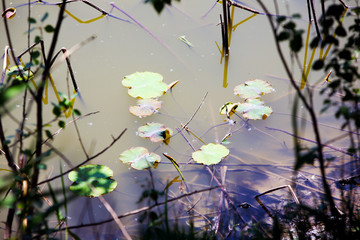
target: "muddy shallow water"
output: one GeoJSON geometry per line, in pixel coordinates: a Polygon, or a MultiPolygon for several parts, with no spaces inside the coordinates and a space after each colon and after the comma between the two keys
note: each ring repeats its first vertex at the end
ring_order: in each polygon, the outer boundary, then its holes
{"type": "MultiPolygon", "coordinates": [[[[285,133],[267,129],[272,128],[291,132],[291,112],[293,93],[275,48],[273,36],[266,16],[259,15],[240,25],[232,34],[227,80],[229,86],[223,87],[224,65],[220,63],[221,57],[215,42],[221,45],[221,32],[219,24],[219,15],[222,11],[221,5],[217,5],[208,13],[215,1],[202,0],[194,1],[183,0],[172,7],[166,7],[159,16],[150,5],[137,1],[116,1],[116,5],[130,15],[149,30],[151,34],[138,25],[107,16],[90,24],[80,24],[67,15],[63,22],[57,46],[69,48],[96,34],[94,39],[72,54],[71,61],[83,100],[76,100],[75,106],[84,114],[98,112],[77,122],[85,148],[91,156],[102,150],[126,127],[126,133],[114,146],[92,162],[105,165],[114,170],[114,178],[118,183],[117,190],[105,196],[118,215],[137,209],[146,203],[136,204],[143,189],[142,184],[148,185],[150,177],[148,171],[136,171],[118,161],[119,153],[133,146],[143,146],[159,154],[166,152],[179,162],[186,181],[185,193],[217,185],[206,168],[189,162],[193,151],[187,141],[179,134],[173,138],[168,146],[152,143],[135,135],[137,128],[147,122],[161,122],[174,130],[189,121],[206,95],[203,105],[187,126],[206,143],[221,141],[231,126],[235,130],[229,140],[230,155],[218,165],[210,168],[226,187],[236,207],[245,202],[251,204],[250,208],[238,208],[245,221],[250,221],[253,215],[260,219],[267,215],[254,199],[256,195],[269,189],[291,183],[293,178],[293,138],[285,133]],[[225,118],[219,114],[219,108],[227,101],[240,101],[233,93],[233,87],[255,77],[269,81],[277,91],[263,97],[265,103],[273,108],[274,113],[265,120],[250,121],[247,126],[238,118],[235,126],[226,125],[211,128],[224,122],[225,118]],[[120,82],[125,76],[138,71],[152,71],[162,74],[166,83],[180,80],[172,93],[167,93],[159,99],[164,103],[159,113],[151,117],[139,119],[128,112],[129,106],[135,103],[120,82]],[[190,47],[179,40],[179,36],[185,36],[195,47],[190,47]]],[[[218,189],[182,199],[170,206],[169,215],[180,218],[186,217],[186,211],[196,203],[196,224],[200,226],[208,224],[204,217],[214,224],[218,214],[217,210],[220,205],[225,215],[232,211],[218,189]]],[[[98,199],[87,199],[80,197],[69,204],[68,222],[70,226],[101,221],[111,218],[98,199]]],[[[52,144],[70,159],[74,165],[85,160],[73,125],[70,125],[55,138],[52,144]]],[[[17,8],[17,16],[9,22],[16,55],[27,48],[26,36],[27,26],[26,22],[27,10],[26,6],[17,8]]],[[[120,233],[115,224],[111,224],[74,230],[79,236],[109,239],[120,233]]],[[[163,189],[168,181],[177,176],[177,172],[164,157],[157,169],[153,171],[156,188],[163,189]]],[[[319,177],[316,169],[308,168],[298,177],[307,199],[318,190],[319,177]]],[[[286,15],[299,12],[304,17],[296,22],[304,30],[307,26],[306,6],[298,1],[284,1],[279,4],[280,12],[286,15]]],[[[85,20],[100,16],[98,12],[81,2],[68,4],[67,10],[81,19],[85,20]]],[[[40,5],[32,4],[32,16],[39,20],[47,11],[51,15],[43,24],[55,24],[58,7],[50,5],[40,5]]],[[[339,127],[330,114],[324,114],[319,117],[324,140],[340,134],[338,130],[327,126],[339,127]]],[[[52,71],[58,91],[66,92],[66,68],[64,63],[52,71]]],[[[48,164],[48,169],[41,180],[59,173],[59,157],[53,156],[48,164]]],[[[268,203],[280,209],[288,193],[280,192],[267,199],[268,203]]],[[[122,219],[131,234],[136,234],[138,215],[122,219]]],[[[234,23],[239,22],[253,14],[239,9],[235,9],[234,23]]],[[[9,117],[4,122],[9,136],[16,126],[9,117]]],[[[93,1],[96,5],[108,12],[111,8],[108,1],[93,1]]],[[[168,192],[172,197],[180,195],[179,184],[175,183],[168,192]]],[[[185,132],[189,142],[197,149],[203,144],[185,132]]],[[[12,104],[14,116],[20,112],[21,98],[12,104]]],[[[311,124],[307,122],[304,137],[313,139],[311,124]]],[[[310,77],[314,82],[324,77],[323,73],[311,72],[310,77]]],[[[45,118],[50,120],[52,108],[50,104],[44,106],[45,118]]],[[[113,8],[112,15],[131,21],[127,16],[113,8]]],[[[47,50],[51,38],[50,34],[44,32],[45,46],[47,50]]],[[[3,48],[7,44],[4,34],[0,35],[0,44],[3,48]]],[[[57,100],[49,87],[49,103],[57,100]]],[[[35,120],[35,115],[30,115],[27,124],[31,127],[35,120]]],[[[8,6],[19,6],[19,1],[6,1],[8,6]]],[[[248,1],[253,8],[261,9],[256,4],[248,1]]],[[[336,142],[338,147],[346,146],[346,143],[336,142]]],[[[62,162],[64,171],[71,168],[62,162]]],[[[35,36],[37,29],[31,33],[31,40],[35,36]]],[[[320,107],[320,98],[314,99],[320,107]]],[[[274,10],[273,4],[269,4],[270,11],[274,10]]],[[[0,29],[3,34],[5,29],[1,24],[0,29]]],[[[7,165],[2,160],[1,168],[7,165]]],[[[53,130],[58,130],[54,123],[53,130]]],[[[285,42],[282,47],[288,48],[285,42]]],[[[330,178],[339,177],[334,174],[330,178]]],[[[301,51],[300,59],[304,58],[301,51]]]]}

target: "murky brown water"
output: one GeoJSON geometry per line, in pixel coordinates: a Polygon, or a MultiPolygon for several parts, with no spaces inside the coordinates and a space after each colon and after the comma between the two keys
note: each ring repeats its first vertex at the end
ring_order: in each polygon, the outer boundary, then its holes
{"type": "MultiPolygon", "coordinates": [[[[221,57],[214,41],[221,43],[219,16],[222,10],[219,4],[206,17],[202,17],[215,2],[206,0],[190,1],[183,0],[158,15],[150,6],[138,1],[120,1],[114,3],[141,23],[161,40],[163,45],[139,26],[108,17],[89,24],[80,24],[68,16],[64,20],[57,46],[69,48],[93,35],[98,37],[72,54],[71,61],[84,102],[76,101],[75,106],[84,114],[97,111],[101,111],[77,122],[87,151],[92,155],[106,147],[124,128],[128,128],[126,134],[109,150],[92,162],[108,166],[114,170],[114,177],[119,183],[115,192],[105,196],[119,215],[139,207],[136,203],[142,190],[140,186],[149,176],[148,172],[132,170],[118,160],[119,153],[133,146],[144,146],[151,150],[156,149],[158,145],[137,137],[135,133],[138,127],[149,121],[160,122],[175,130],[188,121],[200,104],[204,96],[208,93],[203,105],[188,126],[200,137],[213,126],[224,122],[224,117],[218,114],[220,106],[228,101],[239,101],[232,91],[235,86],[247,80],[257,78],[268,80],[277,91],[264,97],[265,102],[274,109],[274,114],[264,121],[250,121],[251,126],[240,128],[241,119],[235,129],[239,129],[229,138],[231,155],[220,164],[227,167],[226,182],[236,205],[246,201],[255,205],[254,196],[271,188],[290,183],[293,161],[292,138],[284,133],[268,130],[264,127],[277,128],[291,132],[291,106],[292,96],[286,76],[277,54],[267,18],[260,15],[239,26],[232,36],[228,73],[228,88],[222,88],[224,67],[220,62],[221,57]],[[160,114],[142,119],[132,116],[128,111],[129,106],[135,103],[121,84],[123,77],[137,71],[151,71],[161,73],[166,84],[179,79],[179,84],[174,88],[172,97],[169,93],[159,98],[164,102],[160,114]],[[183,35],[195,46],[191,49],[177,38],[183,35]]],[[[80,198],[70,204],[69,225],[99,221],[111,218],[98,200],[80,198]]],[[[85,158],[79,145],[74,126],[70,125],[57,136],[53,144],[75,164],[82,162],[85,158]]],[[[181,166],[190,191],[216,185],[211,179],[211,175],[201,166],[190,164],[181,166]]],[[[26,7],[17,8],[17,16],[9,22],[16,55],[26,48],[26,7]]],[[[187,163],[191,156],[192,150],[181,135],[176,135],[168,146],[161,146],[156,153],[169,152],[179,163],[187,163]]],[[[154,172],[158,189],[162,189],[166,183],[178,174],[170,164],[161,164],[154,172]]],[[[219,190],[211,194],[195,195],[192,199],[194,204],[201,196],[204,200],[197,210],[204,214],[211,209],[215,210],[219,202],[219,190]],[[210,208],[204,208],[207,203],[210,208]]],[[[99,13],[82,3],[68,4],[68,10],[83,20],[95,18],[99,13]]],[[[54,6],[43,6],[33,5],[31,9],[33,17],[39,20],[46,11],[51,15],[45,23],[55,23],[58,8],[54,6]]],[[[300,12],[304,18],[297,23],[305,29],[307,25],[305,7],[297,1],[289,1],[290,9],[286,11],[286,4],[280,3],[280,13],[300,12]]],[[[206,142],[218,142],[228,132],[229,125],[211,129],[202,139],[206,142]]],[[[66,93],[66,69],[64,64],[53,71],[57,89],[66,93]]],[[[59,158],[55,156],[49,165],[47,173],[50,177],[59,173],[59,158]]],[[[117,232],[115,225],[91,229],[101,234],[117,232]]],[[[248,17],[252,14],[236,9],[234,24],[248,17]]],[[[136,231],[136,219],[130,217],[123,222],[130,227],[130,232],[136,231]]],[[[323,127],[325,139],[338,134],[337,130],[323,127]]],[[[337,126],[332,118],[325,115],[319,119],[322,123],[337,126]]],[[[93,1],[97,5],[109,12],[110,6],[108,1],[93,1]]],[[[11,135],[14,124],[10,119],[6,119],[7,134],[11,135]]],[[[1,24],[0,46],[6,46],[4,28],[1,24]]],[[[259,206],[255,206],[256,211],[252,213],[241,210],[249,219],[254,214],[260,212],[259,206]]],[[[311,79],[318,80],[324,74],[311,72],[311,79]]],[[[179,195],[178,185],[171,187],[170,194],[179,195]]],[[[20,99],[14,106],[14,114],[19,113],[21,103],[20,99]]],[[[50,120],[52,107],[49,103],[43,110],[50,113],[46,118],[50,120]]],[[[31,127],[36,118],[30,114],[27,124],[31,127]]],[[[196,149],[202,145],[187,135],[196,149]]],[[[114,8],[111,14],[128,19],[114,8]]],[[[311,127],[308,123],[306,137],[312,138],[311,127]]],[[[48,49],[50,35],[45,33],[45,44],[48,49]]],[[[55,100],[54,93],[49,88],[50,102],[55,100]]],[[[17,6],[19,2],[6,1],[9,6],[17,6]]],[[[64,170],[70,168],[62,162],[64,170]]],[[[217,176],[221,167],[216,166],[217,176]]],[[[309,172],[306,177],[316,176],[309,172]]],[[[254,8],[261,9],[256,5],[251,3],[254,8]]],[[[1,167],[6,167],[2,160],[1,167]]],[[[35,36],[34,30],[31,39],[35,36]]]]}

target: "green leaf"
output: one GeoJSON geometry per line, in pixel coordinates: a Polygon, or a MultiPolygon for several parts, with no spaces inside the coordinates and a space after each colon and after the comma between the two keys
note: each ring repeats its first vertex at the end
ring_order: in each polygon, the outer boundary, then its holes
{"type": "Polygon", "coordinates": [[[7,88],[1,88],[0,91],[0,106],[2,106],[8,101],[15,97],[24,91],[26,87],[26,83],[22,82],[18,82],[20,83],[11,86],[7,88]]]}
{"type": "Polygon", "coordinates": [[[41,37],[40,36],[36,36],[34,40],[35,43],[37,43],[41,41],[41,37]]]}
{"type": "Polygon", "coordinates": [[[133,168],[139,170],[143,170],[152,167],[156,167],[159,162],[161,161],[161,157],[158,155],[154,153],[149,153],[149,152],[146,148],[142,147],[133,147],[121,153],[119,158],[123,163],[127,163],[128,164],[133,168]]]}
{"type": "Polygon", "coordinates": [[[40,51],[34,51],[30,53],[32,58],[33,58],[33,60],[39,57],[40,55],[40,51]]]}
{"type": "Polygon", "coordinates": [[[295,52],[299,52],[301,49],[303,45],[302,38],[302,33],[304,33],[300,30],[298,31],[296,31],[293,35],[292,40],[291,38],[289,45],[290,43],[290,46],[291,50],[295,52]]]}
{"type": "Polygon", "coordinates": [[[53,140],[53,136],[51,132],[49,130],[45,130],[45,133],[47,137],[48,138],[52,140],[53,140]]]}
{"type": "Polygon", "coordinates": [[[81,112],[77,109],[73,109],[73,111],[74,115],[79,116],[81,116],[81,112]]]}
{"type": "Polygon", "coordinates": [[[134,115],[140,117],[138,118],[146,117],[151,115],[157,111],[161,108],[161,102],[155,99],[139,99],[136,106],[130,106],[129,111],[134,115]]]}
{"type": "Polygon", "coordinates": [[[122,82],[123,86],[124,86],[129,88],[128,93],[131,96],[135,98],[140,98],[144,99],[151,98],[155,98],[160,96],[164,94],[168,89],[168,85],[163,82],[163,78],[161,74],[150,72],[137,72],[132,74],[125,77],[122,82]]]}
{"type": "Polygon", "coordinates": [[[103,165],[97,165],[85,165],[80,167],[76,170],[70,172],[68,176],[70,180],[74,182],[70,187],[70,190],[77,194],[81,196],[92,197],[97,197],[108,193],[113,191],[117,187],[117,182],[111,178],[113,175],[113,171],[109,168],[103,165]]]}
{"type": "Polygon", "coordinates": [[[323,68],[324,64],[324,61],[321,59],[319,59],[315,61],[312,66],[312,69],[317,70],[321,70],[319,69],[323,68]]]}
{"type": "Polygon", "coordinates": [[[263,101],[259,99],[246,99],[244,103],[240,103],[237,109],[237,112],[242,112],[244,118],[254,120],[261,119],[265,120],[268,116],[272,114],[272,110],[270,106],[265,106],[263,101]]]}
{"type": "Polygon", "coordinates": [[[283,25],[283,27],[284,29],[293,30],[295,29],[296,25],[293,21],[289,21],[289,22],[283,25]]]}
{"type": "Polygon", "coordinates": [[[226,147],[220,144],[219,144],[209,143],[211,144],[203,145],[199,150],[192,153],[192,158],[193,158],[195,162],[203,164],[208,165],[218,164],[223,158],[227,156],[230,152],[226,147]]]}
{"type": "Polygon", "coordinates": [[[141,137],[145,138],[149,138],[150,141],[155,142],[159,142],[164,141],[165,144],[169,144],[170,138],[173,133],[173,131],[164,125],[160,123],[156,123],[152,122],[153,123],[147,123],[144,125],[138,128],[138,130],[137,134],[141,137]]]}
{"type": "Polygon", "coordinates": [[[245,83],[235,86],[234,90],[234,94],[239,96],[245,99],[252,98],[250,99],[257,98],[258,98],[263,95],[275,91],[275,90],[270,83],[264,80],[257,79],[253,79],[253,80],[246,81],[245,83]]]}
{"type": "Polygon", "coordinates": [[[28,21],[30,24],[35,24],[36,23],[36,19],[30,17],[29,16],[28,21]]]}
{"type": "Polygon", "coordinates": [[[282,33],[281,31],[277,37],[277,40],[279,41],[283,41],[286,40],[290,38],[290,33],[287,31],[282,31],[282,33]]]}
{"type": "Polygon", "coordinates": [[[45,31],[49,33],[51,33],[55,31],[54,27],[51,25],[46,25],[44,28],[45,31]]]}
{"type": "Polygon", "coordinates": [[[66,126],[65,122],[62,120],[61,119],[58,123],[58,126],[64,129],[66,126]]]}

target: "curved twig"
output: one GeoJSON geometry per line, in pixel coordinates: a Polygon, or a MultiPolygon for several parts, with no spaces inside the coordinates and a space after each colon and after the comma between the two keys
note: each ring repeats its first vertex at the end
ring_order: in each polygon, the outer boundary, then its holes
{"type": "MultiPolygon", "coordinates": [[[[186,197],[196,194],[204,192],[213,190],[219,188],[219,186],[215,186],[215,187],[208,188],[200,190],[196,190],[190,193],[187,193],[182,195],[175,198],[169,199],[166,201],[155,204],[128,212],[121,215],[117,216],[119,219],[134,215],[142,212],[150,210],[156,207],[161,206],[180,199],[186,197]]],[[[69,229],[76,229],[86,227],[96,226],[114,221],[114,219],[113,218],[105,220],[94,223],[84,224],[83,224],[75,226],[67,226],[69,227],[58,229],[62,231],[69,229]]]]}
{"type": "Polygon", "coordinates": [[[126,127],[120,134],[118,137],[114,138],[112,142],[106,147],[102,150],[96,154],[86,159],[86,160],[72,168],[64,172],[63,173],[38,183],[37,185],[40,185],[48,182],[53,181],[53,180],[65,175],[74,170],[78,168],[88,162],[96,158],[105,152],[115,144],[122,136],[126,131],[127,129],[126,127]]]}

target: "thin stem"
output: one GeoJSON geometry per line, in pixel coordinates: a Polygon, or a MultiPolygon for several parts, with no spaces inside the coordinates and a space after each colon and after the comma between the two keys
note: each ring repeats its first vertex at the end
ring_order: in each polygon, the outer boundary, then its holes
{"type": "Polygon", "coordinates": [[[49,76],[51,64],[52,57],[54,53],[59,34],[61,25],[63,20],[63,16],[65,11],[65,2],[67,1],[63,0],[63,4],[61,5],[59,13],[57,22],[47,58],[45,62],[45,68],[43,72],[41,81],[35,101],[37,105],[37,131],[36,146],[35,150],[36,154],[36,160],[34,164],[34,170],[31,183],[31,186],[34,190],[37,186],[39,174],[39,170],[38,165],[40,164],[42,152],[42,141],[43,143],[42,134],[43,127],[42,110],[42,97],[45,85],[46,80],[49,76]]]}
{"type": "Polygon", "coordinates": [[[114,138],[112,142],[109,145],[99,152],[91,157],[86,159],[86,160],[72,168],[64,172],[63,173],[38,183],[37,185],[40,185],[49,182],[53,181],[53,180],[65,175],[74,170],[78,168],[88,162],[96,158],[108,150],[113,145],[119,140],[126,131],[127,129],[125,128],[120,134],[118,137],[114,138]]]}
{"type": "MultiPolygon", "coordinates": [[[[153,205],[130,211],[121,215],[117,216],[119,219],[134,215],[146,211],[150,210],[156,207],[171,203],[172,202],[177,201],[182,198],[191,196],[192,195],[204,192],[213,190],[219,188],[219,186],[215,186],[215,187],[208,188],[200,190],[196,190],[192,192],[184,194],[166,201],[154,204],[153,205]]],[[[114,219],[112,218],[102,221],[101,221],[94,223],[84,224],[75,226],[71,226],[66,228],[61,228],[62,231],[67,229],[72,230],[70,229],[75,229],[100,225],[114,221],[114,219]]]]}
{"type": "Polygon", "coordinates": [[[128,233],[125,227],[121,221],[117,216],[114,210],[111,206],[105,199],[104,197],[100,195],[99,198],[99,199],[105,207],[106,209],[111,215],[121,231],[126,239],[129,240],[131,240],[132,239],[130,235],[128,233]]]}
{"type": "MultiPolygon", "coordinates": [[[[321,141],[317,118],[314,110],[306,99],[302,92],[296,83],[286,61],[279,43],[276,39],[277,39],[277,35],[275,26],[270,15],[267,15],[275,40],[275,44],[280,58],[291,83],[299,97],[300,98],[309,114],[313,124],[313,129],[315,136],[317,146],[318,158],[320,166],[320,170],[322,178],[323,187],[325,192],[326,197],[330,206],[331,211],[334,216],[338,216],[339,214],[334,202],[330,188],[326,180],[325,163],[323,153],[323,145],[321,141]]],[[[261,6],[266,13],[269,13],[266,7],[261,0],[256,0],[261,6]]]]}

